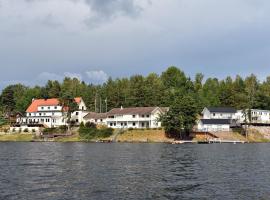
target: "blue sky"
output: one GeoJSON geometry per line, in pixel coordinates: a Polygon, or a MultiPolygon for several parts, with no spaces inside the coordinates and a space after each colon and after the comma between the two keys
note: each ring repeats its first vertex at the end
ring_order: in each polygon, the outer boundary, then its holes
{"type": "Polygon", "coordinates": [[[139,74],[145,75],[151,72],[161,73],[171,64],[179,67],[192,77],[197,72],[202,72],[207,77],[214,76],[222,79],[228,75],[234,76],[238,74],[245,76],[251,73],[256,74],[261,81],[270,74],[270,11],[270,1],[262,0],[127,0],[0,0],[0,89],[8,84],[20,82],[28,85],[43,84],[49,79],[61,80],[64,76],[77,77],[89,83],[103,83],[110,75],[114,78],[139,74]]]}

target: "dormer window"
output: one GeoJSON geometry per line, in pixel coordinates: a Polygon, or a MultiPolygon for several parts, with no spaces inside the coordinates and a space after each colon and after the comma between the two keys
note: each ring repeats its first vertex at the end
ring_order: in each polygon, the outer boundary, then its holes
{"type": "Polygon", "coordinates": [[[48,110],[50,110],[50,107],[48,107],[48,110]]]}
{"type": "Polygon", "coordinates": [[[57,106],[55,106],[54,109],[57,109],[57,106]]]}
{"type": "Polygon", "coordinates": [[[45,107],[41,107],[42,111],[44,108],[45,107]]]}

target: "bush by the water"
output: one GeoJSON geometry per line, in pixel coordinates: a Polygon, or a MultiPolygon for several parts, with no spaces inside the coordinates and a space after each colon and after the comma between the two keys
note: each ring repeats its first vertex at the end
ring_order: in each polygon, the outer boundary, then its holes
{"type": "Polygon", "coordinates": [[[57,128],[45,128],[43,131],[44,134],[62,134],[66,133],[68,128],[66,128],[68,127],[64,125],[62,126],[61,126],[57,128]]]}
{"type": "Polygon", "coordinates": [[[113,133],[113,129],[111,128],[103,128],[97,129],[95,124],[93,123],[86,123],[84,126],[83,122],[80,126],[79,130],[79,134],[81,138],[88,140],[94,139],[97,138],[105,138],[111,136],[113,133]]]}

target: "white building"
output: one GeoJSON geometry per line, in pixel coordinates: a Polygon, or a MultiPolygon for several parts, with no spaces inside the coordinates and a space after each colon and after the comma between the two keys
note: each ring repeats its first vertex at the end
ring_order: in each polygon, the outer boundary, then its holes
{"type": "Polygon", "coordinates": [[[240,123],[244,123],[246,122],[251,123],[266,124],[270,124],[270,111],[268,110],[250,109],[252,110],[245,110],[247,111],[242,110],[238,110],[236,116],[240,123]]]}
{"type": "Polygon", "coordinates": [[[198,131],[210,132],[225,131],[230,131],[232,127],[238,126],[236,125],[237,117],[236,113],[237,113],[236,109],[227,107],[211,107],[207,108],[204,108],[202,115],[203,115],[202,119],[198,120],[198,128],[197,126],[198,131]]]}
{"type": "Polygon", "coordinates": [[[205,107],[203,111],[202,110],[203,119],[236,119],[237,117],[236,115],[237,111],[236,109],[228,107],[205,107]]]}
{"type": "Polygon", "coordinates": [[[101,113],[89,112],[88,114],[83,117],[83,122],[86,123],[88,122],[97,124],[98,125],[106,125],[107,117],[107,113],[101,113]]]}
{"type": "MultiPolygon", "coordinates": [[[[60,125],[66,125],[67,123],[66,124],[67,119],[65,110],[69,108],[62,108],[58,99],[54,98],[51,99],[33,99],[32,103],[31,104],[26,111],[26,116],[24,117],[17,118],[17,123],[21,126],[27,126],[31,127],[38,126],[43,126],[49,128],[62,126],[60,125]]],[[[71,120],[78,124],[82,122],[83,120],[84,115],[86,115],[86,106],[82,98],[78,97],[79,98],[75,98],[75,101],[78,105],[78,111],[72,113],[71,118],[71,120]]]]}
{"type": "Polygon", "coordinates": [[[157,128],[161,127],[161,122],[159,122],[159,116],[168,110],[168,108],[152,107],[140,107],[128,108],[124,108],[120,107],[122,108],[117,108],[113,109],[107,113],[107,117],[106,122],[107,126],[113,128],[157,128]]]}

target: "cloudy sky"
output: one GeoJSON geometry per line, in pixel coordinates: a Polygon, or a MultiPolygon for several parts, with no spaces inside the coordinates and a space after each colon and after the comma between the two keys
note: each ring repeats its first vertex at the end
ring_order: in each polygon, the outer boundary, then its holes
{"type": "Polygon", "coordinates": [[[49,79],[61,80],[64,76],[77,77],[88,82],[100,83],[106,80],[108,76],[117,77],[129,76],[133,74],[147,74],[151,72],[161,73],[170,65],[178,66],[191,76],[198,72],[204,73],[207,77],[214,76],[222,78],[228,75],[246,75],[254,72],[262,81],[270,72],[270,0],[264,0],[127,0],[0,0],[0,89],[8,84],[19,82],[29,85],[42,84],[49,79]]]}

